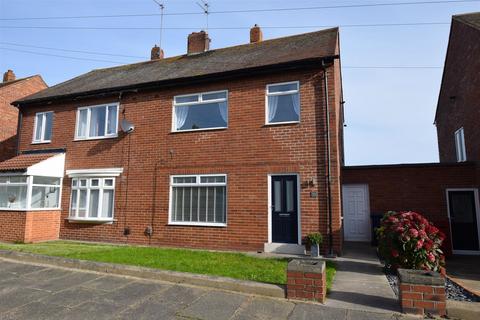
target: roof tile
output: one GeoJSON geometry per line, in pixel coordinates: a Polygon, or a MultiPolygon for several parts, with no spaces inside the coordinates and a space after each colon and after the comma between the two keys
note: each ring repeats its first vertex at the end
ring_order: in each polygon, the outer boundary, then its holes
{"type": "Polygon", "coordinates": [[[22,154],[20,155],[0,163],[0,172],[14,171],[18,171],[22,172],[26,171],[28,167],[50,158],[56,155],[56,153],[40,153],[38,154],[22,154]]]}

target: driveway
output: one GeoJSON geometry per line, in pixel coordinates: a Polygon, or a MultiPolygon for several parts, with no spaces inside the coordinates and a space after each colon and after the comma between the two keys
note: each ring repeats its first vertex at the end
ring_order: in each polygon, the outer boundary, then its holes
{"type": "Polygon", "coordinates": [[[141,280],[133,278],[21,263],[0,259],[0,319],[82,319],[210,319],[330,319],[396,319],[399,315],[375,313],[329,307],[317,304],[294,302],[282,299],[275,299],[176,284],[141,280]]]}

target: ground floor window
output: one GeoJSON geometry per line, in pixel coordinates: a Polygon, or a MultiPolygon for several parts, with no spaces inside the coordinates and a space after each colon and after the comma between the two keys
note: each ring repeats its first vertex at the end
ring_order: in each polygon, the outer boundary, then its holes
{"type": "Polygon", "coordinates": [[[222,226],[226,225],[227,198],[226,193],[227,179],[226,175],[183,175],[181,176],[171,176],[170,209],[170,223],[175,224],[202,225],[215,225],[222,226]]]}
{"type": "Polygon", "coordinates": [[[0,209],[28,210],[31,209],[58,209],[60,204],[61,178],[54,177],[28,176],[22,175],[24,176],[0,176],[0,209]]]}
{"type": "Polygon", "coordinates": [[[114,200],[115,178],[111,177],[94,177],[82,178],[80,177],[72,179],[72,187],[70,213],[70,217],[75,219],[96,220],[112,220],[114,212],[114,200]]]}

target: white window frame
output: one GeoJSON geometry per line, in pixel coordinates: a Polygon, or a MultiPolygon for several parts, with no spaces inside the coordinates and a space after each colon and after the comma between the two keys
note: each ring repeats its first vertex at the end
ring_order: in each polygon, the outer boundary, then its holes
{"type": "Polygon", "coordinates": [[[300,123],[301,117],[301,104],[300,85],[300,81],[292,81],[288,82],[274,83],[266,85],[265,94],[265,125],[270,125],[291,124],[300,123]],[[268,105],[268,97],[271,96],[289,95],[294,93],[298,93],[299,105],[300,103],[298,119],[299,120],[295,121],[272,122],[269,122],[268,116],[269,112],[268,105]],[[290,84],[296,84],[297,86],[297,90],[292,90],[281,92],[269,93],[269,88],[272,86],[283,85],[287,85],[290,84]]]}
{"type": "Polygon", "coordinates": [[[227,174],[189,174],[185,175],[171,175],[170,178],[169,206],[168,223],[170,225],[199,226],[220,227],[226,227],[228,219],[228,185],[227,174]],[[225,187],[225,223],[205,222],[181,222],[173,221],[172,217],[173,211],[173,187],[202,187],[204,186],[221,186],[225,187]],[[201,177],[209,177],[211,176],[220,176],[225,178],[225,182],[219,183],[201,183],[201,177]],[[174,183],[174,178],[178,178],[181,177],[196,177],[196,183],[174,183]]]}
{"type": "Polygon", "coordinates": [[[467,160],[465,143],[464,132],[464,128],[462,127],[457,130],[456,130],[454,134],[455,140],[455,144],[456,156],[457,162],[464,162],[467,160]]]}
{"type": "Polygon", "coordinates": [[[114,138],[118,137],[119,121],[119,102],[114,102],[112,103],[107,103],[96,105],[86,106],[77,108],[76,116],[75,137],[74,141],[88,140],[107,139],[114,138]],[[101,136],[95,136],[91,137],[90,132],[91,110],[94,108],[99,108],[102,107],[106,107],[105,124],[105,135],[101,136]],[[108,129],[108,106],[116,106],[116,111],[117,115],[116,120],[116,128],[115,133],[109,134],[107,133],[108,129]],[[86,131],[85,136],[79,136],[78,132],[80,121],[80,114],[82,110],[87,110],[87,114],[86,131]]]}
{"type": "MultiPolygon", "coordinates": [[[[105,177],[107,176],[75,176],[71,182],[71,186],[69,210],[68,221],[87,222],[98,222],[102,223],[109,222],[113,222],[115,214],[115,207],[116,181],[115,177],[111,176],[105,177]],[[90,196],[91,190],[99,190],[98,208],[103,208],[103,198],[104,190],[113,190],[112,217],[89,217],[90,200],[90,196]],[[80,195],[80,190],[87,190],[86,200],[85,217],[79,217],[78,214],[80,195]],[[77,191],[76,196],[76,204],[75,213],[76,214],[72,215],[72,209],[73,191],[75,190],[77,191]],[[112,186],[105,186],[105,180],[113,180],[112,186]],[[99,180],[99,186],[92,186],[92,180],[99,180]],[[86,186],[84,187],[80,186],[80,180],[86,180],[86,186]],[[74,186],[74,182],[78,183],[74,186]]],[[[100,211],[98,215],[101,215],[100,211]]]]}
{"type": "Polygon", "coordinates": [[[227,129],[229,120],[229,94],[228,90],[219,90],[215,91],[211,91],[196,93],[180,95],[174,96],[172,104],[172,132],[182,132],[203,131],[212,130],[227,129]],[[196,129],[178,130],[176,127],[176,115],[175,108],[178,106],[183,106],[198,105],[215,103],[218,102],[227,102],[227,125],[223,127],[219,127],[203,128],[196,129]],[[216,93],[225,93],[226,98],[208,100],[204,101],[202,97],[205,94],[214,94],[216,93]],[[176,100],[177,98],[188,97],[191,96],[197,96],[198,100],[195,102],[191,102],[177,103],[176,100]]]}
{"type": "Polygon", "coordinates": [[[34,127],[33,135],[32,140],[32,144],[49,143],[51,143],[51,139],[46,141],[45,137],[45,133],[46,125],[45,126],[46,120],[46,115],[50,113],[52,114],[52,118],[51,137],[53,134],[53,118],[54,112],[52,111],[47,111],[43,112],[39,112],[35,114],[34,127]],[[42,120],[41,137],[40,139],[36,139],[36,135],[38,123],[38,117],[42,115],[42,120]]]}
{"type": "MultiPolygon", "coordinates": [[[[47,185],[33,184],[33,180],[34,176],[33,175],[19,174],[1,174],[2,177],[26,177],[26,183],[7,183],[7,185],[22,186],[27,186],[26,203],[26,207],[22,208],[6,208],[0,207],[0,211],[42,211],[61,210],[61,203],[63,187],[63,178],[48,176],[52,178],[56,178],[60,179],[59,186],[58,184],[59,190],[59,199],[57,207],[43,208],[32,208],[31,204],[32,198],[32,192],[33,186],[43,186],[50,187],[53,185],[47,185]]],[[[36,178],[39,175],[35,175],[36,178]]]]}

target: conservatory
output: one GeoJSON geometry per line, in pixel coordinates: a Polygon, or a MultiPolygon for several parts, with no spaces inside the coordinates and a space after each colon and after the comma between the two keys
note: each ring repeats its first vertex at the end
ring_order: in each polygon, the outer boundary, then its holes
{"type": "Polygon", "coordinates": [[[59,231],[62,183],[64,173],[65,153],[33,153],[31,154],[23,154],[0,163],[0,240],[11,241],[31,242],[57,239],[59,231]]]}

